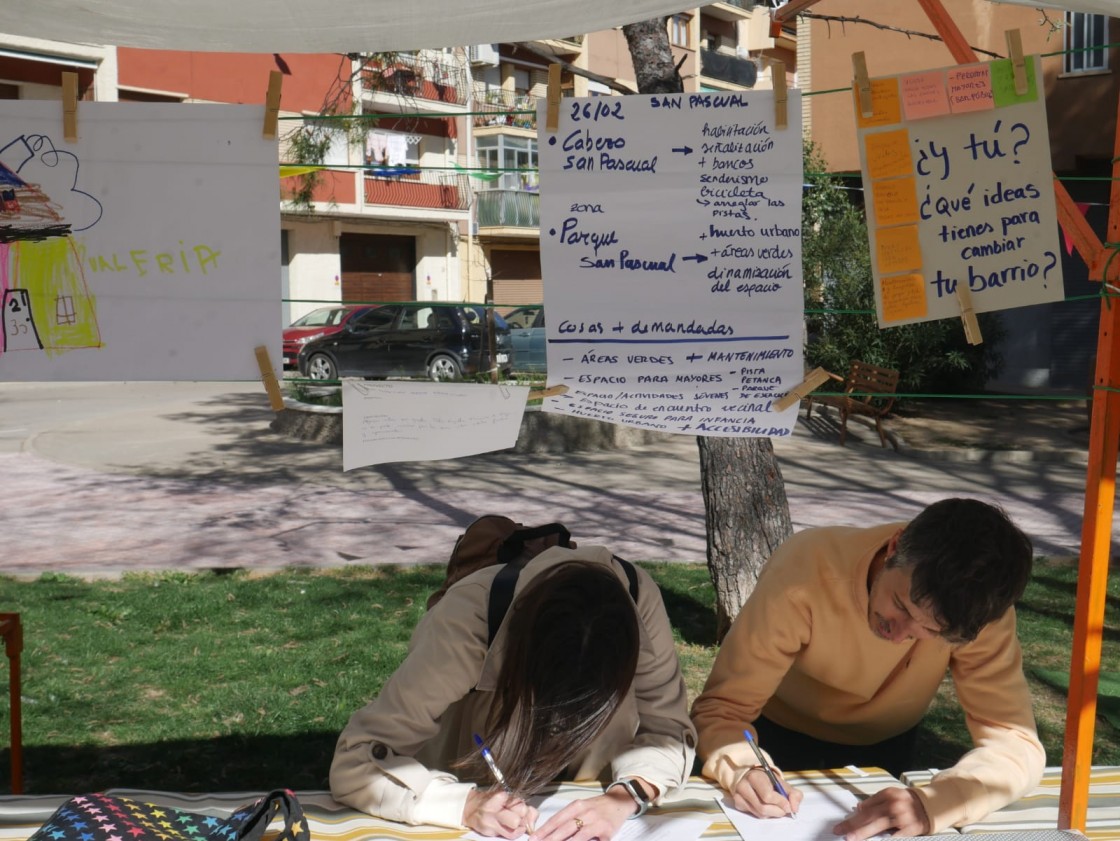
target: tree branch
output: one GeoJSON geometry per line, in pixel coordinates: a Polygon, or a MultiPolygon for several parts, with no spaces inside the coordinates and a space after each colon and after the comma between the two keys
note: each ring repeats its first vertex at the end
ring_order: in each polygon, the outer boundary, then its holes
{"type": "MultiPolygon", "coordinates": [[[[865,19],[859,16],[851,17],[834,16],[808,12],[802,12],[799,16],[820,20],[827,22],[838,22],[842,24],[855,23],[871,26],[880,30],[896,32],[907,36],[924,38],[935,41],[943,41],[939,35],[896,27],[865,19]]],[[[1004,58],[1000,54],[972,46],[974,52],[996,58],[1004,58]]]]}

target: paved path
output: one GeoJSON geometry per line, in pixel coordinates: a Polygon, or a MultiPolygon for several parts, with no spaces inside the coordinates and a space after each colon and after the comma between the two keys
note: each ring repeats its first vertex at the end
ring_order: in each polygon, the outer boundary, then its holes
{"type": "MultiPolygon", "coordinates": [[[[624,556],[642,560],[705,561],[704,515],[695,439],[681,436],[638,449],[555,455],[497,453],[451,461],[393,464],[342,473],[340,448],[287,439],[268,430],[271,414],[260,385],[253,383],[0,384],[0,488],[5,535],[0,574],[35,575],[48,570],[84,575],[114,575],[127,570],[228,568],[270,569],[286,565],[339,566],[354,564],[443,562],[462,527],[480,513],[504,512],[527,523],[561,520],[585,543],[603,542],[624,556]]],[[[829,422],[801,418],[795,436],[775,442],[796,527],[906,519],[930,501],[949,495],[974,495],[1002,504],[1033,538],[1039,554],[1075,555],[1078,550],[1085,477],[1084,463],[939,460],[881,449],[873,434],[860,433],[842,449],[829,422]]]]}

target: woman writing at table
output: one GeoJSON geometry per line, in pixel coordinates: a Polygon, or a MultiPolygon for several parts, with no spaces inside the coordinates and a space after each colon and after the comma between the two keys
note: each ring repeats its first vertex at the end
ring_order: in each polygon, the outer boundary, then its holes
{"type": "Polygon", "coordinates": [[[499,566],[487,567],[455,583],[415,628],[407,658],[372,702],[354,714],[339,738],[329,778],[334,799],[375,816],[407,823],[469,828],[482,835],[515,838],[529,832],[532,841],[609,841],[624,823],[685,782],[693,764],[695,737],[669,623],[656,583],[636,567],[636,596],[630,595],[626,571],[605,547],[553,548],[528,561],[518,578],[512,603],[491,645],[488,641],[488,595],[499,566]],[[609,782],[605,793],[577,800],[537,827],[537,812],[525,800],[554,780],[609,782]],[[473,736],[483,739],[506,784],[498,785],[473,736]]]}

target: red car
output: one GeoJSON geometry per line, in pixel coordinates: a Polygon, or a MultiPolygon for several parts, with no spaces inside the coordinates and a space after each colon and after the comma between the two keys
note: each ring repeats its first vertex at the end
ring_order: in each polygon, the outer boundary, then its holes
{"type": "Polygon", "coordinates": [[[283,331],[283,366],[285,370],[297,368],[297,358],[300,350],[308,341],[340,331],[351,318],[372,308],[367,306],[341,304],[316,309],[299,318],[283,331]]]}

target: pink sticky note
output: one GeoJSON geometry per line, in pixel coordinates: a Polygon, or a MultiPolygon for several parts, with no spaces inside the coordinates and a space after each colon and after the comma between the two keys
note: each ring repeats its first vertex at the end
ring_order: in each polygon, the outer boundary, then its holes
{"type": "Polygon", "coordinates": [[[946,85],[945,73],[942,69],[901,76],[901,96],[904,113],[908,120],[921,119],[949,114],[950,108],[946,85]]]}
{"type": "Polygon", "coordinates": [[[948,69],[948,97],[951,110],[956,113],[994,109],[994,99],[989,66],[985,64],[974,64],[948,69]]]}

